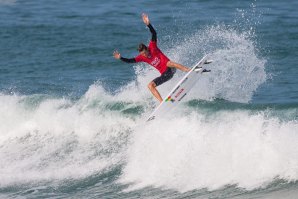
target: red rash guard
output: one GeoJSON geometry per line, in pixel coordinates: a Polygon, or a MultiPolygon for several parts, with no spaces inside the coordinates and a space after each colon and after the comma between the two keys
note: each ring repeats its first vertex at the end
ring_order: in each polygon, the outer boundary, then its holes
{"type": "Polygon", "coordinates": [[[136,57],[135,56],[135,61],[138,62],[145,62],[153,66],[154,67],[162,74],[166,71],[167,67],[167,63],[169,60],[170,59],[166,57],[157,46],[157,45],[156,41],[153,41],[151,40],[148,47],[149,52],[150,52],[148,57],[146,57],[142,55],[141,54],[136,57]]]}

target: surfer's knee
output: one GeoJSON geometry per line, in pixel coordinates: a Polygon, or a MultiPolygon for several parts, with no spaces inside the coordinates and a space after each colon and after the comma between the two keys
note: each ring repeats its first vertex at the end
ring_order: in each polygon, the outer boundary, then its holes
{"type": "Polygon", "coordinates": [[[170,61],[168,61],[166,65],[168,67],[175,67],[174,64],[174,62],[170,61]]]}
{"type": "Polygon", "coordinates": [[[182,71],[187,72],[191,70],[187,67],[178,63],[172,61],[168,61],[167,64],[167,66],[172,68],[176,68],[182,71]]]}
{"type": "Polygon", "coordinates": [[[156,86],[156,85],[153,81],[148,84],[148,88],[151,90],[155,88],[156,86]]]}

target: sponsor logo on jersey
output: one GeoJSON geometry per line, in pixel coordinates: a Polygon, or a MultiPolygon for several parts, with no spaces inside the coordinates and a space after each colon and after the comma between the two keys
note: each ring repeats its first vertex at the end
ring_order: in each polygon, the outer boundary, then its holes
{"type": "Polygon", "coordinates": [[[151,65],[155,66],[155,67],[159,65],[160,63],[160,59],[157,57],[155,57],[153,61],[152,60],[151,65]]]}

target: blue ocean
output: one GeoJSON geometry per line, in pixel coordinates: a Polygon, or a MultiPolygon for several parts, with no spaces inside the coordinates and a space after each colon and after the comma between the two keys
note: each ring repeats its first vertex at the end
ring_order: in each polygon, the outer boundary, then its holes
{"type": "MultiPolygon", "coordinates": [[[[105,198],[140,198],[253,199],[294,199],[298,197],[298,1],[287,0],[281,1],[238,0],[222,1],[190,0],[186,1],[170,0],[107,1],[103,0],[50,0],[0,0],[0,198],[105,198]],[[173,61],[191,67],[207,54],[214,61],[206,67],[212,71],[201,77],[181,104],[162,118],[149,123],[144,122],[158,104],[148,89],[147,84],[159,75],[158,71],[144,63],[128,64],[113,58],[113,51],[118,50],[124,58],[132,58],[138,54],[137,47],[140,42],[147,44],[152,36],[140,17],[143,12],[148,14],[150,21],[157,33],[159,48],[173,61]]],[[[178,70],[171,80],[158,87],[163,98],[186,73],[178,70]]]]}

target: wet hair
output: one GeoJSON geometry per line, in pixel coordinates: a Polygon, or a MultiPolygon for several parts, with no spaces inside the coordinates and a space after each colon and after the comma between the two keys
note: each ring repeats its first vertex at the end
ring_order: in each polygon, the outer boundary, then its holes
{"type": "Polygon", "coordinates": [[[138,46],[138,51],[140,52],[144,50],[147,50],[147,46],[142,43],[141,42],[138,46]]]}

